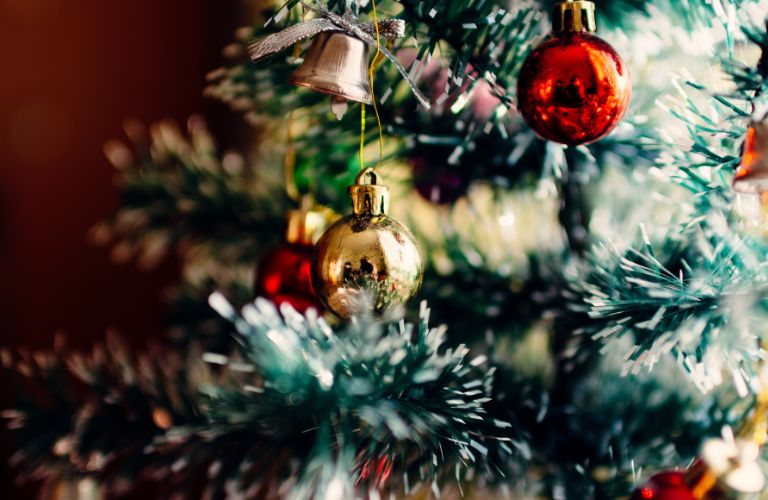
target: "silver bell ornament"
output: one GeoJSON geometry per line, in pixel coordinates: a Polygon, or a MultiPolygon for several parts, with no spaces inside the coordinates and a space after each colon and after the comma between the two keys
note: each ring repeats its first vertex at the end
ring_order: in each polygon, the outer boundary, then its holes
{"type": "Polygon", "coordinates": [[[306,54],[303,63],[289,76],[289,83],[333,96],[338,98],[370,104],[371,100],[368,72],[368,45],[361,40],[340,32],[324,32],[316,36],[306,54]]]}

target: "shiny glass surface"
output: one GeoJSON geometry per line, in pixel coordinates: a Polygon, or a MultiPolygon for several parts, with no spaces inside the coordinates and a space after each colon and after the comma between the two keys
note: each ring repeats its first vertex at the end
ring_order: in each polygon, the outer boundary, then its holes
{"type": "Polygon", "coordinates": [[[543,138],[569,145],[575,145],[593,142],[607,135],[620,122],[629,104],[631,93],[631,81],[628,69],[614,49],[600,38],[585,32],[566,32],[550,38],[533,51],[524,64],[518,80],[518,107],[529,126],[543,138]]]}
{"type": "Polygon", "coordinates": [[[342,218],[331,226],[316,244],[312,265],[313,282],[319,299],[330,311],[343,318],[349,318],[362,297],[366,292],[373,303],[375,313],[381,313],[393,305],[402,304],[414,297],[421,285],[422,273],[422,260],[414,239],[408,230],[393,218],[385,215],[374,216],[353,214],[342,218]]]}
{"type": "Polygon", "coordinates": [[[271,300],[277,304],[288,303],[294,307],[298,312],[305,312],[310,306],[320,310],[320,304],[316,298],[311,281],[311,260],[313,249],[312,245],[292,244],[284,244],[267,252],[261,260],[257,270],[255,289],[257,295],[271,300]]]}
{"type": "Polygon", "coordinates": [[[684,473],[679,471],[669,471],[657,474],[653,476],[642,486],[636,489],[630,500],[696,500],[690,487],[686,483],[684,473]]]}

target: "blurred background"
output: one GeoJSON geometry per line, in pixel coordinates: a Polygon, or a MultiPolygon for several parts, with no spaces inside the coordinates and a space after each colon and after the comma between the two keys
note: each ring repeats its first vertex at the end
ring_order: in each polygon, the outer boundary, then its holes
{"type": "MultiPolygon", "coordinates": [[[[165,307],[162,297],[163,288],[175,280],[175,262],[165,262],[160,269],[141,274],[133,265],[116,265],[110,261],[109,249],[97,247],[87,241],[87,230],[117,207],[118,200],[112,184],[113,170],[103,155],[102,146],[109,138],[122,137],[122,122],[132,116],[147,124],[169,116],[183,124],[190,114],[203,113],[224,148],[239,143],[238,117],[226,111],[223,105],[201,97],[206,73],[221,63],[220,50],[231,38],[233,31],[253,9],[244,1],[198,0],[133,0],[129,2],[94,0],[0,0],[0,232],[0,346],[51,347],[55,332],[63,332],[71,346],[83,348],[104,337],[106,329],[116,329],[136,345],[163,335],[165,307]]],[[[35,490],[13,491],[10,473],[4,464],[0,487],[3,498],[30,498],[35,490]]]]}

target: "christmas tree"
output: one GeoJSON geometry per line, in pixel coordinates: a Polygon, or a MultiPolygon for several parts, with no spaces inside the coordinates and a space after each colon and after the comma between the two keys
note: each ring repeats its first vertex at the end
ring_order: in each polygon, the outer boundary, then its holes
{"type": "Polygon", "coordinates": [[[191,117],[185,130],[171,123],[126,126],[127,140],[109,142],[104,151],[116,168],[123,208],[93,229],[93,238],[145,267],[175,253],[183,265],[183,282],[175,289],[168,343],[133,353],[114,335],[87,354],[68,352],[60,342],[52,352],[1,352],[16,404],[4,412],[6,436],[16,444],[11,463],[21,479],[43,479],[60,495],[63,480],[75,494],[121,495],[140,481],[155,481],[167,497],[333,499],[358,498],[731,498],[765,491],[763,446],[768,428],[768,331],[768,100],[768,0],[637,0],[587,1],[390,0],[289,2],[264,8],[264,17],[237,32],[222,67],[211,71],[205,94],[230,105],[255,131],[254,150],[222,153],[200,117],[191,117]]]}

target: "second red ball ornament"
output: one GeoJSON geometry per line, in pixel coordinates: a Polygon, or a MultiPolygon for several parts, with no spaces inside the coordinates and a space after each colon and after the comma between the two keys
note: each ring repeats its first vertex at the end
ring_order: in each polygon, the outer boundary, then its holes
{"type": "Polygon", "coordinates": [[[267,251],[259,263],[256,273],[255,290],[256,294],[272,301],[277,305],[287,303],[302,314],[310,307],[320,310],[322,306],[317,299],[311,281],[311,259],[315,241],[326,227],[329,220],[328,213],[311,207],[311,201],[304,199],[301,208],[289,212],[285,242],[267,251]]]}
{"type": "Polygon", "coordinates": [[[577,145],[591,143],[610,133],[621,120],[628,106],[631,93],[631,81],[627,66],[613,48],[606,42],[591,33],[596,31],[595,6],[594,2],[569,0],[555,5],[553,35],[531,53],[522,67],[518,82],[518,109],[530,127],[543,138],[567,145],[577,145]]]}
{"type": "Polygon", "coordinates": [[[691,488],[688,484],[684,472],[678,471],[666,471],[653,476],[633,493],[631,500],[697,500],[691,488]]]}

